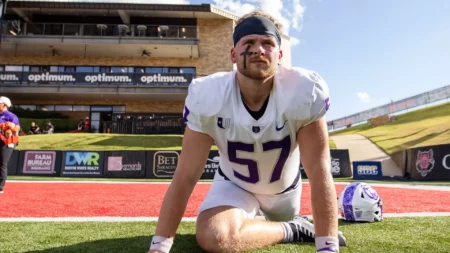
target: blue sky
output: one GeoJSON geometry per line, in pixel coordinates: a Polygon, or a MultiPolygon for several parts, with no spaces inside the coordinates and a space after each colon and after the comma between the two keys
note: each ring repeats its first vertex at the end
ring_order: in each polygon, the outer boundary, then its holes
{"type": "Polygon", "coordinates": [[[312,0],[294,1],[290,0],[280,1],[273,0],[231,1],[212,1],[190,0],[191,4],[210,3],[232,10],[249,9],[243,4],[250,4],[257,7],[269,8],[273,15],[280,15],[289,21],[289,35],[300,42],[292,48],[292,65],[318,71],[327,82],[330,89],[332,105],[327,115],[327,120],[332,120],[396,100],[450,84],[450,0],[419,1],[413,0],[379,0],[375,1],[361,0],[312,0]],[[297,30],[293,25],[295,18],[299,22],[297,30]],[[298,3],[303,11],[298,11],[298,3]],[[293,15],[296,8],[298,15],[293,15]],[[281,1],[283,8],[279,9],[281,1]]]}
{"type": "Polygon", "coordinates": [[[282,15],[289,23],[289,35],[300,43],[292,47],[292,65],[318,71],[327,82],[330,88],[332,105],[327,115],[327,120],[332,120],[413,95],[450,84],[450,0],[419,1],[415,0],[379,0],[375,1],[361,0],[304,0],[300,1],[290,0],[281,1],[273,0],[260,0],[242,1],[218,0],[212,1],[190,0],[190,4],[211,3],[235,12],[244,12],[250,9],[245,4],[263,8],[275,15],[282,15]],[[295,18],[299,24],[294,28],[295,18]]]}
{"type": "MultiPolygon", "coordinates": [[[[331,96],[331,106],[326,120],[332,120],[365,110],[423,92],[450,84],[450,0],[433,0],[427,1],[419,0],[347,0],[139,0],[139,2],[155,3],[192,4],[210,3],[240,15],[248,12],[258,7],[270,13],[282,22],[294,45],[291,50],[293,66],[306,68],[318,72],[328,83],[331,96]]],[[[121,2],[128,0],[106,0],[121,2]]]]}

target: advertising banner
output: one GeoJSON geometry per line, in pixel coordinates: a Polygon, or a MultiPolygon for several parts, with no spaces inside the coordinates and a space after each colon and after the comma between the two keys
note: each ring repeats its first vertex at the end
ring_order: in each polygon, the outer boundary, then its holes
{"type": "Polygon", "coordinates": [[[55,176],[59,175],[59,171],[61,158],[61,151],[48,151],[30,150],[25,151],[21,151],[19,160],[18,173],[20,175],[42,175],[55,176]]]}
{"type": "Polygon", "coordinates": [[[145,151],[113,151],[109,152],[105,152],[105,166],[104,175],[105,177],[126,178],[141,178],[145,177],[146,153],[145,151]]]}
{"type": "Polygon", "coordinates": [[[158,86],[189,86],[194,77],[194,73],[99,73],[97,72],[89,73],[52,72],[0,72],[0,83],[15,83],[38,84],[86,84],[133,85],[158,86]]]}
{"type": "MultiPolygon", "coordinates": [[[[348,150],[336,149],[332,149],[330,150],[331,156],[331,171],[332,175],[334,178],[339,177],[351,177],[352,173],[350,163],[349,151],[348,150]]],[[[303,165],[300,161],[300,167],[302,174],[302,178],[307,178],[306,174],[303,167],[303,165]]]]}
{"type": "Polygon", "coordinates": [[[216,150],[211,150],[209,154],[209,156],[205,165],[204,171],[201,177],[201,179],[213,179],[215,174],[215,173],[219,167],[219,152],[216,150]]]}
{"type": "Polygon", "coordinates": [[[160,151],[147,151],[147,170],[146,177],[150,178],[171,179],[176,169],[178,162],[180,151],[175,151],[164,150],[160,151]]]}
{"type": "Polygon", "coordinates": [[[407,171],[411,174],[411,178],[415,180],[450,180],[450,144],[441,145],[429,146],[407,149],[407,171]]]}
{"type": "Polygon", "coordinates": [[[377,161],[354,161],[353,164],[353,179],[356,180],[382,180],[383,178],[382,170],[382,166],[381,162],[377,161]]]}
{"type": "MultiPolygon", "coordinates": [[[[147,178],[172,179],[178,164],[179,157],[181,153],[180,151],[172,151],[164,150],[162,151],[147,151],[146,176],[147,178]]],[[[219,154],[217,150],[211,150],[210,152],[200,179],[213,179],[216,171],[219,166],[219,154]]]]}
{"type": "Polygon", "coordinates": [[[63,157],[61,165],[61,176],[66,177],[102,177],[103,173],[104,151],[63,151],[63,157]]]}

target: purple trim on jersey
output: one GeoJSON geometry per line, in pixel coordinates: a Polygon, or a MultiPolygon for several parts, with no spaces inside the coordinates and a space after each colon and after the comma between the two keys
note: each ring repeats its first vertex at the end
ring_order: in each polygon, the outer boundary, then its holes
{"type": "Polygon", "coordinates": [[[327,112],[330,106],[330,98],[329,97],[325,99],[325,106],[327,112]]]}
{"type": "Polygon", "coordinates": [[[352,203],[354,193],[356,189],[359,185],[361,183],[352,183],[346,190],[344,194],[343,201],[343,206],[345,219],[350,221],[354,221],[355,219],[353,212],[353,208],[352,203]]]}
{"type": "Polygon", "coordinates": [[[17,116],[13,113],[7,110],[0,114],[0,123],[12,122],[13,123],[20,126],[20,124],[17,116]]]}
{"type": "Polygon", "coordinates": [[[184,107],[185,109],[183,117],[185,123],[186,122],[187,124],[188,120],[187,118],[190,112],[189,110],[186,106],[184,107]]]}
{"type": "Polygon", "coordinates": [[[323,248],[316,251],[319,252],[334,252],[338,253],[339,251],[334,248],[329,247],[325,247],[327,248],[323,248]]]}

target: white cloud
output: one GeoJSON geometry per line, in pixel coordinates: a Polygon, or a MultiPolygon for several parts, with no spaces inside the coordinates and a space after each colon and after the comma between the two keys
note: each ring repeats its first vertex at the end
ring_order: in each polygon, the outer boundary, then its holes
{"type": "Polygon", "coordinates": [[[300,31],[302,28],[303,19],[305,8],[300,4],[300,0],[293,0],[292,5],[293,3],[293,9],[292,26],[295,29],[300,31]]]}
{"type": "Polygon", "coordinates": [[[239,16],[243,15],[258,8],[259,8],[268,13],[278,20],[283,26],[284,33],[289,35],[291,28],[300,31],[302,27],[303,17],[305,8],[301,5],[300,0],[246,0],[242,1],[238,0],[213,0],[214,4],[220,7],[228,10],[239,16]]]}
{"type": "MultiPolygon", "coordinates": [[[[225,0],[213,0],[214,3],[218,6],[224,9],[226,9],[239,16],[241,16],[257,8],[255,5],[246,3],[241,3],[241,1],[225,0]]],[[[256,1],[252,1],[252,2],[256,2],[260,0],[254,0],[256,1]]]]}
{"type": "Polygon", "coordinates": [[[292,36],[290,37],[291,47],[293,47],[300,44],[300,40],[297,38],[292,36]]]}
{"type": "Polygon", "coordinates": [[[371,101],[371,99],[368,93],[366,92],[358,92],[357,95],[361,102],[363,103],[367,103],[371,101]]]}

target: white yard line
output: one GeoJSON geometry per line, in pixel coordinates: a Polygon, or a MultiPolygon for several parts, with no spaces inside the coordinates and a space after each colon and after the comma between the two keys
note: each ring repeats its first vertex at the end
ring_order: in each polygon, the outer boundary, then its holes
{"type": "MultiPolygon", "coordinates": [[[[158,217],[41,217],[37,218],[29,217],[21,217],[19,218],[0,218],[0,222],[153,222],[158,221],[158,217]]],[[[435,217],[450,216],[450,212],[414,212],[412,213],[386,213],[382,215],[385,217],[435,217]]],[[[183,217],[181,222],[195,222],[197,217],[183,217]]],[[[263,219],[263,216],[257,216],[256,219],[263,219]]],[[[312,218],[309,214],[307,217],[312,218]]]]}

